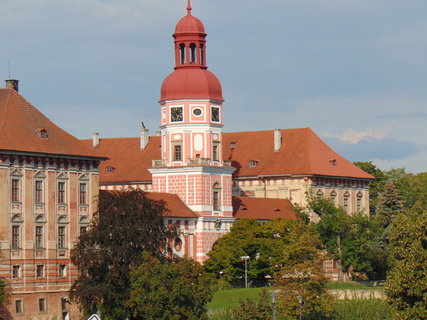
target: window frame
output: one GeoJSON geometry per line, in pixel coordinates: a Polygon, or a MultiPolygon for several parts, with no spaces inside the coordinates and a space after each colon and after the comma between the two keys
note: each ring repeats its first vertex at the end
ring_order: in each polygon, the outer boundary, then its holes
{"type": "Polygon", "coordinates": [[[20,189],[21,179],[16,177],[13,177],[11,180],[11,202],[20,202],[21,197],[20,196],[20,189]]]}
{"type": "Polygon", "coordinates": [[[34,202],[37,203],[44,203],[43,194],[43,181],[41,180],[35,180],[34,189],[34,202]]]}
{"type": "Polygon", "coordinates": [[[19,249],[21,248],[20,244],[21,240],[21,226],[19,225],[12,225],[11,236],[11,249],[19,249]]]}
{"type": "Polygon", "coordinates": [[[40,225],[36,225],[35,228],[35,248],[38,249],[44,248],[44,227],[40,225]]]}
{"type": "Polygon", "coordinates": [[[58,248],[60,249],[64,249],[68,248],[66,246],[67,242],[66,237],[66,226],[64,225],[59,225],[57,229],[58,232],[57,239],[58,248]]]}
{"type": "Polygon", "coordinates": [[[66,181],[61,181],[61,180],[57,182],[57,203],[60,204],[66,204],[66,181]]]}
{"type": "Polygon", "coordinates": [[[79,182],[79,204],[82,205],[87,205],[87,182],[79,182]],[[82,189],[83,185],[85,187],[82,189]]]}
{"type": "Polygon", "coordinates": [[[43,264],[37,264],[36,267],[36,278],[44,278],[45,272],[44,268],[45,269],[43,264]]]}

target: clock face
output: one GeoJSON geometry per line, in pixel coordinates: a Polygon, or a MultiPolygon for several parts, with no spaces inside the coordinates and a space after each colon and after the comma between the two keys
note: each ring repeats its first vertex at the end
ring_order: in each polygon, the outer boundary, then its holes
{"type": "Polygon", "coordinates": [[[217,107],[212,107],[211,110],[212,116],[211,114],[212,120],[212,121],[217,122],[219,122],[220,121],[219,116],[219,108],[217,107]]]}
{"type": "Polygon", "coordinates": [[[183,121],[183,108],[181,107],[172,107],[171,110],[171,120],[172,122],[183,121]]]}

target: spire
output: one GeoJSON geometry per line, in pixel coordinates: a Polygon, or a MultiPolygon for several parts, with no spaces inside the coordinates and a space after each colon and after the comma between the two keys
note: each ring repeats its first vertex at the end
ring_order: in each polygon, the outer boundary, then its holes
{"type": "Polygon", "coordinates": [[[190,0],[188,0],[187,10],[187,14],[190,15],[191,15],[191,11],[192,9],[191,5],[190,0]]]}

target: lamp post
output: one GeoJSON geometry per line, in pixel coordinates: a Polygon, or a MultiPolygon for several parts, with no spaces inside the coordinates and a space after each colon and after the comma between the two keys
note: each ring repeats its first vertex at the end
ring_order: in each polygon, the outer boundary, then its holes
{"type": "Polygon", "coordinates": [[[240,258],[245,261],[245,288],[248,288],[247,270],[247,261],[249,260],[249,256],[241,256],[240,258]]]}
{"type": "Polygon", "coordinates": [[[297,297],[299,304],[300,308],[300,312],[299,319],[302,320],[302,310],[303,300],[303,296],[301,295],[297,295],[297,297]]]}
{"type": "Polygon", "coordinates": [[[276,299],[275,301],[276,294],[275,290],[272,290],[271,294],[272,304],[272,320],[276,320],[276,299]]]}

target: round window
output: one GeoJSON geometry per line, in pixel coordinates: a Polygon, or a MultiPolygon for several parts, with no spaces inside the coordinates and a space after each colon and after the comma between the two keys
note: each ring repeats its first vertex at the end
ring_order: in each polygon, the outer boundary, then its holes
{"type": "Polygon", "coordinates": [[[194,108],[192,112],[194,116],[198,116],[197,117],[202,115],[203,112],[202,109],[198,108],[194,108]]]}
{"type": "Polygon", "coordinates": [[[179,237],[177,238],[176,238],[174,242],[174,246],[175,250],[179,252],[180,250],[181,252],[182,246],[182,241],[179,237]]]}

